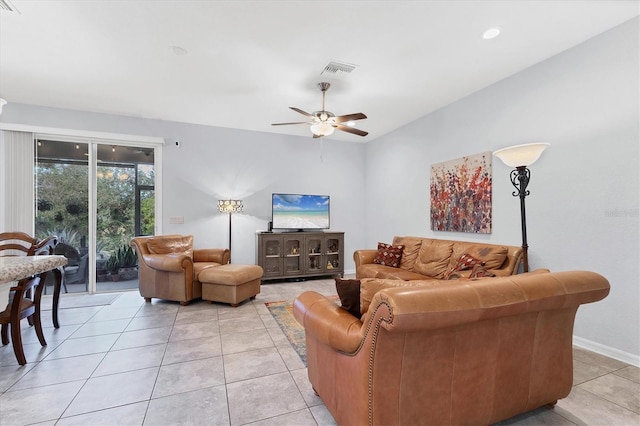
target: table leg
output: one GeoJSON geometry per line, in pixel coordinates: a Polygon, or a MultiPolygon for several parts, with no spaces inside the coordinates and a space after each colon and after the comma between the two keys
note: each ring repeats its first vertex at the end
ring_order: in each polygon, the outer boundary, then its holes
{"type": "Polygon", "coordinates": [[[55,328],[59,328],[58,315],[58,309],[60,293],[63,279],[64,279],[64,275],[62,267],[58,267],[52,271],[55,277],[54,284],[54,290],[52,304],[52,314],[53,324],[55,328]]]}

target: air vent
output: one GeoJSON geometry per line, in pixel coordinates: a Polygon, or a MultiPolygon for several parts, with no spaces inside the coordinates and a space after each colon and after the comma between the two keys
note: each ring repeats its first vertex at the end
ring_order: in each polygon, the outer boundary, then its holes
{"type": "Polygon", "coordinates": [[[8,0],[0,0],[0,11],[7,11],[11,12],[20,13],[18,9],[8,0]]]}
{"type": "Polygon", "coordinates": [[[343,78],[349,75],[356,67],[356,65],[331,61],[325,67],[321,73],[321,75],[326,76],[337,78],[343,78]]]}

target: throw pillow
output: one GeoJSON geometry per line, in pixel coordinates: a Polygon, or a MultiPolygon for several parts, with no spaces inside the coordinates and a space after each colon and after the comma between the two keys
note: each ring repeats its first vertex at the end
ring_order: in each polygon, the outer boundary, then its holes
{"type": "Polygon", "coordinates": [[[478,263],[473,266],[470,276],[468,278],[473,279],[485,277],[495,277],[495,274],[494,274],[487,270],[483,264],[478,263]]]}
{"type": "Polygon", "coordinates": [[[341,302],[342,308],[346,310],[356,317],[361,318],[360,307],[360,280],[352,279],[346,279],[336,278],[335,280],[337,292],[341,302]]]}
{"type": "Polygon", "coordinates": [[[402,252],[404,247],[401,245],[392,245],[379,242],[378,245],[378,251],[374,259],[374,263],[388,266],[397,268],[401,265],[402,252]]]}
{"type": "Polygon", "coordinates": [[[482,265],[485,263],[480,260],[475,258],[467,253],[464,253],[459,257],[454,266],[450,268],[444,275],[444,279],[450,279],[459,278],[460,275],[454,273],[457,272],[472,269],[477,265],[482,265]]]}
{"type": "Polygon", "coordinates": [[[449,267],[453,267],[456,260],[464,253],[468,254],[485,263],[485,268],[489,270],[493,269],[497,269],[501,267],[505,261],[508,252],[508,248],[504,246],[499,246],[479,244],[457,243],[454,246],[450,264],[449,267]]]}

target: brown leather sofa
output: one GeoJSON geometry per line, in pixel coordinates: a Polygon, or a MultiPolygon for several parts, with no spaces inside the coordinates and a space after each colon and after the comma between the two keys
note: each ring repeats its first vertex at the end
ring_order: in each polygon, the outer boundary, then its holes
{"type": "Polygon", "coordinates": [[[171,235],[163,236],[139,237],[131,239],[131,246],[135,248],[139,261],[139,290],[141,295],[149,303],[153,297],[180,302],[181,305],[187,305],[190,301],[202,297],[202,285],[198,278],[203,270],[229,263],[230,253],[228,249],[193,249],[193,236],[171,235]]]}
{"type": "MultiPolygon", "coordinates": [[[[568,395],[572,387],[572,332],[577,308],[582,304],[602,300],[609,292],[609,282],[592,271],[553,272],[531,273],[479,280],[429,281],[422,285],[399,286],[378,291],[360,321],[329,298],[314,292],[303,292],[294,302],[294,316],[305,328],[309,381],[339,425],[435,425],[490,424],[542,406],[552,404],[568,395]]],[[[386,281],[366,278],[361,285],[366,286],[368,281],[386,281]]]]}
{"type": "MultiPolygon", "coordinates": [[[[356,278],[375,278],[409,280],[442,279],[448,270],[452,268],[463,254],[467,253],[480,260],[486,262],[487,270],[497,276],[505,276],[516,274],[522,259],[522,247],[472,242],[405,236],[395,236],[392,245],[403,245],[401,261],[399,267],[384,266],[373,262],[377,253],[377,249],[358,250],[354,252],[354,260],[356,268],[356,278]]],[[[471,271],[459,271],[457,275],[464,277],[469,275],[471,271]]]]}

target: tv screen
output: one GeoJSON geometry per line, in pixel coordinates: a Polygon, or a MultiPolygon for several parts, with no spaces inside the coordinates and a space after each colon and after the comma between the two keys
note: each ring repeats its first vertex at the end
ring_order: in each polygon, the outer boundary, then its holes
{"type": "Polygon", "coordinates": [[[330,226],[330,197],[325,195],[280,194],[273,193],[272,196],[272,225],[274,229],[294,229],[298,230],[317,229],[328,229],[330,226]]]}

